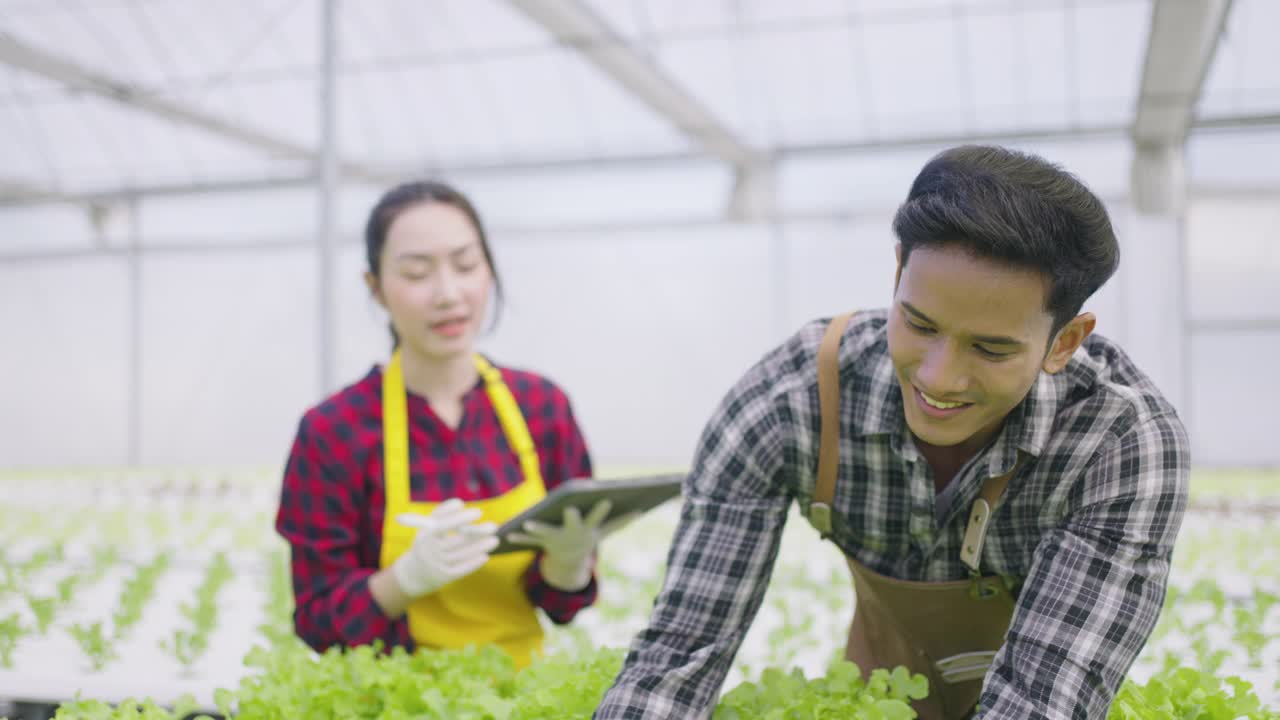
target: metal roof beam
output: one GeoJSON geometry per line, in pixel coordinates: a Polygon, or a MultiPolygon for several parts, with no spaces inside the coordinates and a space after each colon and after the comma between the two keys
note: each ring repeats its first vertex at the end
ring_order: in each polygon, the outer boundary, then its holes
{"type": "Polygon", "coordinates": [[[722,123],[690,93],[648,58],[638,51],[579,0],[509,0],[511,4],[545,29],[561,43],[572,48],[660,115],[667,119],[709,153],[743,169],[758,160],[757,153],[722,123]]]}
{"type": "Polygon", "coordinates": [[[1216,53],[1232,0],[1157,0],[1154,8],[1133,134],[1135,142],[1141,145],[1181,144],[1192,126],[1196,106],[1207,74],[1216,53]]]}
{"type": "Polygon", "coordinates": [[[509,0],[512,5],[546,30],[562,44],[570,47],[694,141],[703,151],[732,164],[736,178],[727,209],[731,219],[747,220],[767,217],[774,212],[773,169],[769,158],[751,147],[657,64],[636,49],[580,0],[509,0]]]}
{"type": "Polygon", "coordinates": [[[1180,212],[1186,197],[1185,141],[1191,128],[1204,81],[1217,50],[1232,0],[1158,0],[1154,6],[1137,110],[1132,131],[1135,150],[1131,171],[1131,193],[1138,211],[1145,213],[1167,214],[1180,212]]]}
{"type": "Polygon", "coordinates": [[[22,181],[0,179],[0,204],[38,204],[42,203],[70,201],[70,197],[60,192],[48,189],[22,181]]]}
{"type": "MultiPolygon", "coordinates": [[[[242,178],[184,183],[161,184],[72,192],[48,192],[25,183],[0,181],[0,208],[64,202],[75,203],[112,203],[130,199],[206,193],[266,191],[312,185],[318,180],[314,173],[270,177],[242,178]]],[[[1088,128],[1006,133],[942,135],[874,142],[846,142],[786,145],[778,148],[769,155],[777,163],[808,157],[841,156],[943,147],[966,143],[1000,143],[1089,139],[1124,138],[1132,130],[1123,124],[1088,128]]],[[[452,177],[463,183],[470,177],[509,176],[524,173],[565,172],[599,168],[626,169],[660,168],[709,162],[706,156],[689,152],[660,154],[499,163],[459,164],[413,171],[405,168],[385,168],[378,171],[389,177],[423,174],[452,177]]],[[[1194,120],[1193,129],[1212,132],[1232,132],[1280,128],[1280,114],[1194,120]]]]}
{"type": "MultiPolygon", "coordinates": [[[[176,123],[200,129],[217,136],[255,148],[277,157],[305,160],[316,164],[318,156],[314,149],[174,100],[149,94],[104,72],[94,70],[22,41],[8,33],[0,32],[0,62],[62,84],[73,90],[98,96],[136,110],[149,113],[176,123]]],[[[387,179],[358,164],[342,163],[343,174],[379,181],[387,179]]]]}

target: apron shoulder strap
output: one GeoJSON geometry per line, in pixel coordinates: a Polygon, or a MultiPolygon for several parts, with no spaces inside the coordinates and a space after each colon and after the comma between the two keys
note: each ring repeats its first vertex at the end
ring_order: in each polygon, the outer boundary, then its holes
{"type": "Polygon", "coordinates": [[[839,458],[839,405],[840,397],[838,353],[841,339],[850,319],[854,313],[850,312],[833,317],[828,325],[818,350],[817,361],[820,410],[820,431],[817,475],[813,498],[808,515],[810,522],[824,538],[831,534],[831,507],[833,499],[839,458]]]}
{"type": "Polygon", "coordinates": [[[517,456],[525,479],[535,481],[540,485],[544,485],[536,447],[522,413],[514,396],[502,377],[501,371],[478,353],[474,355],[474,365],[484,381],[487,393],[509,444],[517,456]]]}

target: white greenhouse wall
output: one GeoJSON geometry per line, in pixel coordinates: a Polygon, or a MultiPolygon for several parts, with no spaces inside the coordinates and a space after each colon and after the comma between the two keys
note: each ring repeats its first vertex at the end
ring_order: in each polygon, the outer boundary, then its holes
{"type": "MultiPolygon", "coordinates": [[[[724,197],[724,177],[696,167],[675,186],[686,199],[657,213],[645,227],[632,227],[663,184],[661,172],[631,182],[629,193],[586,195],[585,186],[610,180],[586,173],[557,186],[541,182],[523,211],[518,183],[476,180],[476,198],[490,225],[509,299],[499,327],[482,345],[500,361],[544,372],[567,388],[599,464],[687,464],[708,413],[735,379],[766,350],[811,318],[888,302],[894,266],[890,220],[911,172],[877,182],[877,168],[919,167],[912,153],[900,153],[876,165],[805,161],[781,173],[780,191],[795,219],[777,225],[712,223],[681,218],[714,216],[724,197]],[[546,206],[583,200],[555,218],[546,206]],[[610,211],[625,220],[596,226],[610,211]]],[[[147,248],[141,259],[137,461],[146,464],[280,464],[302,412],[319,398],[315,252],[306,244],[314,206],[308,193],[298,190],[196,202],[165,198],[146,202],[138,220],[147,248]]],[[[1103,142],[1069,152],[1075,164],[1046,148],[1045,154],[1075,170],[1108,199],[1125,257],[1118,275],[1087,306],[1099,316],[1098,332],[1120,341],[1175,402],[1191,427],[1196,461],[1214,465],[1280,465],[1280,448],[1267,431],[1280,388],[1268,365],[1279,353],[1280,194],[1243,188],[1197,194],[1181,222],[1137,216],[1120,193],[1128,156],[1103,142]],[[1182,283],[1178,233],[1185,231],[1190,282],[1182,283]],[[1176,312],[1182,302],[1189,308],[1192,333],[1184,336],[1176,312]]],[[[131,460],[127,222],[108,222],[94,255],[83,214],[30,208],[0,212],[0,374],[0,466],[119,464],[131,460]],[[87,251],[79,256],[12,259],[37,248],[87,251]]],[[[353,187],[340,198],[341,247],[336,264],[335,364],[340,384],[356,379],[387,352],[385,320],[364,289],[360,229],[374,192],[353,187]]]]}

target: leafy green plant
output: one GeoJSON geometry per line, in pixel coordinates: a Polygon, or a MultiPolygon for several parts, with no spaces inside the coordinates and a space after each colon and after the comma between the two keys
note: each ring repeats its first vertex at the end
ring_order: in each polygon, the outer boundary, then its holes
{"type": "MultiPolygon", "coordinates": [[[[419,651],[410,655],[400,647],[385,653],[376,645],[344,650],[334,648],[316,657],[295,639],[271,649],[255,648],[245,662],[260,671],[242,680],[237,691],[220,691],[215,698],[221,713],[239,720],[281,720],[300,717],[392,718],[457,718],[461,720],[559,720],[590,717],[619,670],[625,652],[620,649],[596,649],[576,657],[563,655],[542,659],[517,673],[509,656],[494,647],[419,651]]],[[[726,695],[715,712],[717,718],[772,718],[849,717],[870,720],[909,720],[913,715],[908,703],[927,694],[927,680],[900,667],[894,671],[876,670],[865,683],[857,666],[842,660],[834,664],[826,677],[807,681],[799,671],[767,670],[759,683],[745,683],[726,695]]]]}
{"type": "Polygon", "coordinates": [[[264,620],[256,629],[272,646],[293,636],[293,629],[291,620],[293,608],[291,584],[291,577],[285,553],[281,550],[268,554],[265,562],[268,574],[267,595],[263,609],[264,620]]]}
{"type": "Polygon", "coordinates": [[[161,648],[172,655],[182,666],[189,669],[207,648],[209,636],[217,625],[217,596],[222,587],[233,578],[233,572],[224,553],[217,553],[208,567],[203,581],[196,591],[195,603],[181,603],[179,611],[189,621],[189,628],[177,628],[169,638],[160,641],[161,648]]]}
{"type": "Polygon", "coordinates": [[[135,513],[129,511],[121,510],[115,510],[98,515],[98,522],[101,537],[113,545],[120,545],[127,544],[133,534],[136,521],[135,513]]]}
{"type": "Polygon", "coordinates": [[[1215,650],[1211,648],[1209,638],[1205,635],[1201,635],[1194,638],[1192,645],[1195,656],[1196,667],[1209,674],[1216,674],[1229,655],[1228,651],[1221,649],[1215,650]]]}
{"type": "Polygon", "coordinates": [[[927,697],[929,681],[922,675],[913,675],[905,668],[899,667],[891,671],[876,668],[865,681],[857,665],[843,659],[832,664],[825,677],[810,680],[798,669],[787,672],[772,668],[764,670],[758,683],[744,683],[724,695],[713,714],[715,720],[746,720],[752,718],[801,718],[848,717],[863,720],[910,720],[916,716],[909,701],[927,697]]]}
{"type": "Polygon", "coordinates": [[[257,646],[246,659],[246,665],[260,669],[258,674],[242,679],[237,692],[222,692],[214,697],[221,713],[244,720],[289,720],[293,718],[318,717],[366,718],[391,717],[457,718],[461,720],[505,719],[514,690],[514,666],[509,656],[494,647],[478,649],[406,652],[401,647],[384,654],[378,646],[364,646],[344,651],[334,648],[315,658],[296,638],[292,643],[282,643],[270,651],[257,646]]]}
{"type": "Polygon", "coordinates": [[[0,595],[14,593],[18,591],[21,585],[18,568],[14,565],[4,558],[0,558],[0,595]]]}
{"type": "Polygon", "coordinates": [[[106,545],[95,549],[92,569],[89,574],[86,582],[89,584],[94,584],[103,578],[106,574],[119,560],[119,549],[114,545],[106,545]]]}
{"type": "MultiPolygon", "coordinates": [[[[78,697],[73,701],[60,706],[55,715],[55,720],[182,720],[190,716],[199,706],[191,695],[183,695],[174,704],[173,709],[167,709],[158,705],[149,698],[141,701],[131,698],[126,699],[114,706],[98,700],[83,700],[78,697]]],[[[194,720],[213,720],[210,716],[202,714],[195,716],[194,720]]]]}
{"type": "Polygon", "coordinates": [[[191,667],[207,648],[207,637],[204,633],[194,632],[183,629],[176,629],[169,638],[161,639],[160,647],[170,654],[184,667],[191,667]]]}
{"type": "Polygon", "coordinates": [[[102,670],[106,665],[117,657],[117,651],[104,629],[102,621],[96,621],[91,624],[76,623],[67,629],[89,659],[92,668],[96,671],[102,670]]]}
{"type": "Polygon", "coordinates": [[[48,536],[60,543],[66,543],[76,538],[94,523],[97,518],[101,517],[101,512],[97,507],[87,506],[78,509],[66,515],[65,520],[61,527],[57,529],[49,528],[45,530],[48,536]]]}
{"type": "Polygon", "coordinates": [[[18,613],[13,613],[0,620],[0,666],[8,668],[12,666],[12,655],[19,641],[29,630],[21,624],[18,613]]]}
{"type": "Polygon", "coordinates": [[[117,608],[113,615],[114,637],[118,640],[124,637],[130,628],[141,620],[143,608],[155,593],[157,580],[168,567],[170,557],[165,553],[161,553],[149,563],[137,569],[134,575],[126,581],[122,589],[117,608]]]}
{"type": "Polygon", "coordinates": [[[56,588],[56,596],[60,604],[68,604],[74,597],[75,590],[81,581],[79,576],[75,575],[71,575],[64,578],[57,583],[56,588]]]}
{"type": "Polygon", "coordinates": [[[1187,668],[1180,668],[1156,676],[1144,685],[1126,682],[1118,693],[1107,720],[1167,720],[1171,718],[1194,720],[1280,720],[1280,712],[1264,709],[1248,683],[1235,677],[1222,681],[1210,674],[1187,668]],[[1222,687],[1224,683],[1232,688],[1229,693],[1222,687]]]}
{"type": "Polygon", "coordinates": [[[64,549],[61,543],[55,542],[41,548],[35,552],[25,561],[15,567],[17,579],[25,580],[34,574],[54,563],[63,561],[64,555],[64,549]]]}
{"type": "Polygon", "coordinates": [[[169,518],[166,513],[154,510],[147,513],[145,517],[145,523],[151,538],[152,542],[158,545],[170,537],[170,525],[169,518]]]}
{"type": "Polygon", "coordinates": [[[625,652],[620,649],[604,649],[573,656],[553,656],[533,664],[518,674],[509,720],[549,720],[553,718],[589,718],[616,677],[621,667],[625,652]]]}
{"type": "Polygon", "coordinates": [[[36,620],[36,631],[42,635],[46,633],[56,615],[58,608],[58,598],[54,596],[45,596],[27,595],[26,600],[36,620]]]}

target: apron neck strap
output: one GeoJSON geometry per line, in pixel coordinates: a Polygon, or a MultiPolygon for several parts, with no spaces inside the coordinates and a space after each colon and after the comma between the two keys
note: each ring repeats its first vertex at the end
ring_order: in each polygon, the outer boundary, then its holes
{"type": "MultiPolygon", "coordinates": [[[[388,502],[401,506],[409,503],[409,448],[406,392],[401,364],[401,354],[397,348],[384,370],[382,392],[384,471],[384,480],[388,502]]],[[[474,354],[474,364],[485,384],[486,392],[495,411],[508,443],[517,457],[525,480],[544,486],[539,460],[534,442],[518,404],[502,377],[501,371],[480,355],[474,354]]]]}
{"type": "Polygon", "coordinates": [[[853,312],[837,315],[829,322],[819,348],[817,358],[820,411],[820,431],[817,475],[813,499],[809,509],[809,521],[825,539],[831,534],[831,510],[836,480],[839,457],[839,414],[840,394],[838,352],[841,339],[853,312]]]}
{"type": "Polygon", "coordinates": [[[486,391],[493,406],[508,442],[518,457],[527,478],[535,474],[540,474],[537,459],[535,446],[522,413],[512,393],[502,378],[501,371],[495,367],[479,354],[474,354],[475,367],[485,382],[486,391]]]}

